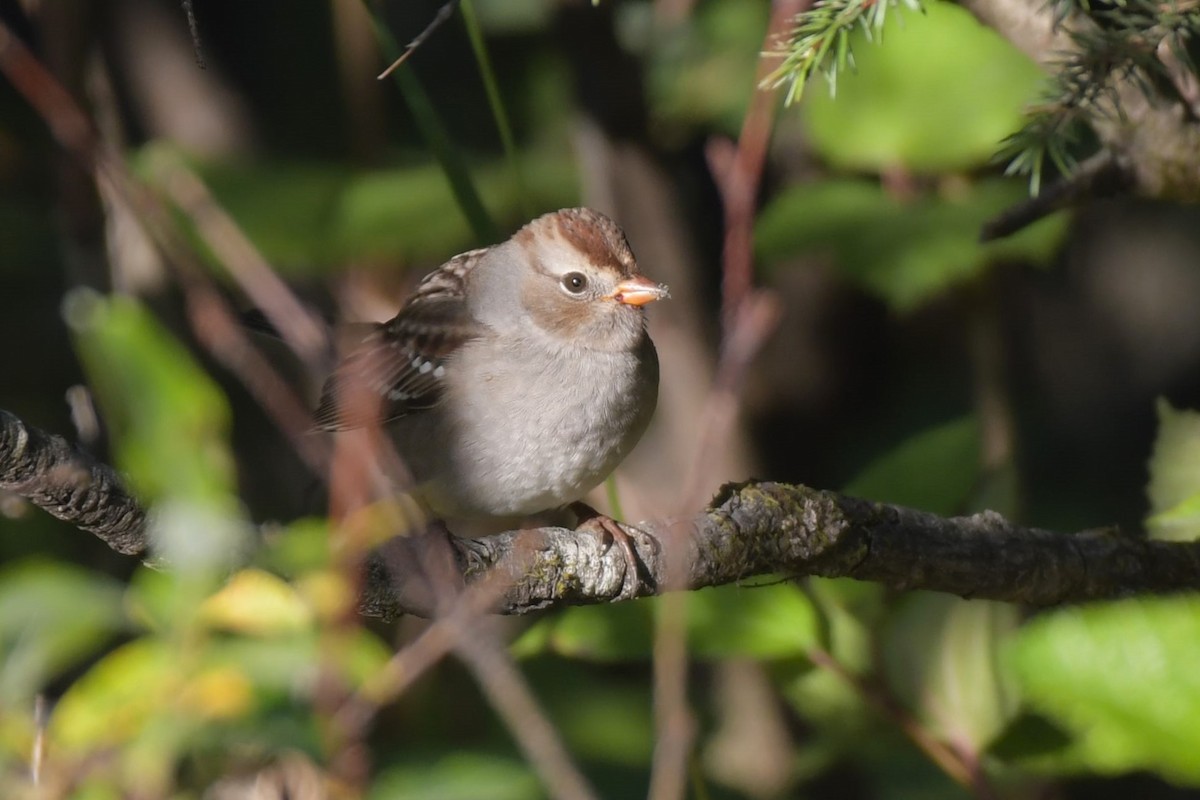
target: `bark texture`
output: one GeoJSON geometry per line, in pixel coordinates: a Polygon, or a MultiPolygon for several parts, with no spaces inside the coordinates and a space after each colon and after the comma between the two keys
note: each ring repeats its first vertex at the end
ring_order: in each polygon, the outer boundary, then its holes
{"type": "MultiPolygon", "coordinates": [[[[499,613],[518,614],[552,606],[602,603],[674,589],[694,590],[763,575],[847,577],[880,583],[898,590],[924,589],[1039,607],[1130,595],[1200,589],[1200,544],[1143,540],[1109,527],[1066,534],[1015,525],[994,512],[947,518],[914,509],[868,501],[798,485],[753,481],[724,487],[705,510],[689,518],[653,520],[630,529],[641,569],[635,593],[625,592],[627,563],[621,549],[604,542],[592,532],[550,527],[512,531],[479,539],[452,539],[458,567],[467,586],[485,581],[492,589],[491,607],[499,613]]],[[[115,471],[63,439],[32,427],[0,410],[0,488],[17,493],[56,516],[94,534],[118,552],[136,556],[146,549],[146,514],[115,471]]],[[[374,557],[368,560],[361,608],[365,614],[390,617],[413,610],[400,599],[410,595],[409,577],[374,557]]]]}

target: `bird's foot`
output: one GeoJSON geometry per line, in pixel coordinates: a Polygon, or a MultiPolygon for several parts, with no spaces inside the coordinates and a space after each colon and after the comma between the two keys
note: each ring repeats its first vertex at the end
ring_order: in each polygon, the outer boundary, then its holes
{"type": "Polygon", "coordinates": [[[632,599],[639,596],[644,585],[641,575],[643,568],[630,534],[623,525],[616,520],[599,512],[586,503],[576,502],[571,504],[570,509],[578,518],[576,530],[590,532],[597,536],[605,548],[605,552],[614,545],[620,547],[626,563],[625,574],[618,600],[632,599]]]}

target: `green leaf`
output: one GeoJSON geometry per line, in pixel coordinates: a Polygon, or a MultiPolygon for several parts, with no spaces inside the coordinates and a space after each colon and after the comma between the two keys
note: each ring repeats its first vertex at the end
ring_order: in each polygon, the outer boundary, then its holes
{"type": "Polygon", "coordinates": [[[641,770],[652,760],[655,743],[654,707],[650,681],[626,681],[619,671],[600,671],[581,665],[564,665],[561,659],[551,657],[529,667],[527,674],[543,698],[551,718],[570,750],[582,760],[593,763],[598,762],[641,770]]]}
{"type": "MultiPolygon", "coordinates": [[[[753,92],[763,33],[768,21],[768,6],[741,0],[718,0],[698,4],[685,22],[662,31],[661,36],[644,52],[647,63],[647,90],[651,97],[649,107],[658,119],[656,127],[680,137],[690,136],[695,128],[714,128],[731,136],[737,135],[753,92]]],[[[635,6],[617,5],[619,14],[635,6]]]]}
{"type": "Polygon", "coordinates": [[[6,566],[0,573],[0,675],[0,705],[10,709],[28,705],[30,699],[52,679],[90,654],[124,625],[120,587],[109,579],[64,565],[34,561],[6,566]]]}
{"type": "Polygon", "coordinates": [[[1177,541],[1194,541],[1200,534],[1200,412],[1174,409],[1165,399],[1159,399],[1156,406],[1159,428],[1149,463],[1150,480],[1147,489],[1151,513],[1146,522],[1148,531],[1153,538],[1177,541]]]}
{"type": "Polygon", "coordinates": [[[234,464],[228,441],[230,411],[222,393],[185,350],[140,304],[128,297],[104,298],[85,289],[68,295],[64,312],[73,329],[77,348],[108,423],[113,431],[119,467],[128,474],[142,497],[153,502],[169,498],[184,502],[231,508],[235,489],[234,464]]]}
{"type": "Polygon", "coordinates": [[[690,649],[695,656],[712,659],[733,658],[779,659],[804,657],[820,637],[819,620],[809,597],[793,582],[783,581],[767,586],[737,585],[715,587],[690,595],[686,609],[690,649]]]}
{"type": "Polygon", "coordinates": [[[1036,99],[1043,76],[1036,64],[961,8],[943,2],[928,2],[925,14],[888,14],[881,47],[867,42],[861,32],[852,33],[851,44],[857,69],[839,75],[836,100],[823,91],[808,92],[803,109],[807,131],[815,148],[832,164],[844,169],[882,171],[898,167],[920,172],[963,170],[986,164],[1002,140],[1020,127],[1023,107],[1036,99]]]}
{"type": "MultiPolygon", "coordinates": [[[[988,748],[988,754],[1010,764],[1032,769],[1046,768],[1052,765],[1063,763],[1062,757],[1073,745],[1072,737],[1060,728],[1038,714],[1025,713],[1020,715],[988,748]]],[[[1075,769],[1079,770],[1081,765],[1076,765],[1075,769]]]]}
{"type": "Polygon", "coordinates": [[[653,646],[654,618],[654,598],[610,605],[570,608],[531,627],[513,646],[514,652],[523,657],[533,655],[544,649],[569,657],[601,661],[641,660],[649,657],[653,646]]]}
{"type": "MultiPolygon", "coordinates": [[[[803,657],[819,638],[819,621],[809,599],[796,584],[783,582],[767,586],[721,586],[688,595],[686,613],[690,652],[700,658],[746,657],[768,659],[803,657]]],[[[557,616],[532,627],[513,645],[514,653],[524,657],[548,650],[569,657],[601,661],[645,660],[651,657],[654,641],[654,623],[661,606],[655,597],[645,600],[612,605],[569,608],[557,616]]]]}
{"type": "Polygon", "coordinates": [[[126,644],[109,654],[72,685],[56,706],[50,721],[50,730],[54,741],[67,748],[86,751],[96,747],[126,743],[145,735],[152,718],[167,714],[185,678],[181,671],[180,657],[168,642],[155,638],[144,638],[126,644]]]}
{"type": "Polygon", "coordinates": [[[1000,648],[1013,637],[1019,618],[1016,607],[988,601],[968,601],[946,595],[920,592],[905,597],[885,632],[882,648],[885,673],[896,695],[922,719],[937,737],[980,752],[1005,729],[1017,712],[1017,694],[1010,670],[999,659],[1000,648]]]}
{"type": "Polygon", "coordinates": [[[1053,612],[1034,620],[1020,633],[1011,654],[1023,691],[1034,707],[1077,736],[1080,761],[1096,772],[1115,773],[1146,769],[1155,771],[1174,782],[1200,786],[1200,725],[1200,669],[1200,596],[1136,599],[1053,612]]]}
{"type": "Polygon", "coordinates": [[[1053,255],[1066,228],[1062,215],[1053,215],[1008,238],[981,244],[978,238],[984,223],[1027,196],[1023,185],[1016,181],[990,178],[941,197],[928,194],[905,202],[889,195],[877,183],[859,180],[836,180],[789,189],[773,200],[764,210],[755,228],[758,256],[769,265],[802,255],[829,254],[840,273],[887,301],[896,311],[909,311],[955,287],[976,279],[987,267],[1006,260],[1045,262],[1053,255]]]}
{"type": "Polygon", "coordinates": [[[944,515],[961,512],[978,478],[980,453],[978,424],[972,415],[927,430],[913,436],[877,460],[863,471],[845,489],[845,493],[871,500],[909,506],[944,515]]]}
{"type": "Polygon", "coordinates": [[[425,761],[387,768],[376,781],[367,796],[369,800],[526,800],[542,795],[539,782],[529,766],[517,760],[480,753],[460,752],[440,758],[433,762],[425,761]]]}

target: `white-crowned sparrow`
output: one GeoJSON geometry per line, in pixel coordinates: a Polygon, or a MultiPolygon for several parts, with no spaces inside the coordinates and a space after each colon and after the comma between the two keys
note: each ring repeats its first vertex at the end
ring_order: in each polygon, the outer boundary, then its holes
{"type": "MultiPolygon", "coordinates": [[[[320,427],[335,429],[385,423],[415,480],[420,499],[440,518],[528,515],[574,503],[604,479],[631,450],[645,430],[656,405],[659,374],[656,351],[645,329],[644,305],[667,296],[667,288],[642,277],[622,230],[606,216],[583,208],[561,210],[538,217],[501,244],[460,254],[424,278],[397,316],[377,326],[343,362],[326,385],[316,417],[320,427]]],[[[602,521],[603,531],[617,537],[629,558],[632,551],[618,528],[602,521]]]]}

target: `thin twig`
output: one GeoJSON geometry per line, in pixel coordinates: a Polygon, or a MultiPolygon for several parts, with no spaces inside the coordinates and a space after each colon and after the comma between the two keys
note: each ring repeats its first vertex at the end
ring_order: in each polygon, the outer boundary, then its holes
{"type": "Polygon", "coordinates": [[[493,707],[501,717],[518,742],[526,757],[538,773],[551,796],[565,800],[590,800],[598,797],[571,759],[559,735],[536,701],[528,683],[499,643],[488,637],[481,637],[477,631],[472,635],[464,635],[459,640],[456,651],[475,677],[493,707]]]}
{"type": "Polygon", "coordinates": [[[882,716],[890,720],[932,761],[948,776],[965,788],[972,791],[982,800],[994,800],[995,794],[986,783],[977,781],[971,769],[954,749],[940,741],[882,687],[848,671],[836,658],[822,648],[812,648],[807,655],[813,663],[842,679],[882,716]]]}
{"type": "Polygon", "coordinates": [[[201,40],[196,16],[194,12],[193,0],[181,0],[181,4],[186,16],[189,30],[192,41],[197,64],[200,69],[205,69],[206,67],[201,45],[201,40]]]}
{"type": "MultiPolygon", "coordinates": [[[[773,129],[778,100],[774,90],[766,89],[753,92],[732,159],[727,154],[709,149],[710,167],[719,189],[724,207],[725,237],[723,252],[722,314],[726,327],[731,327],[739,306],[749,293],[753,283],[753,224],[759,186],[773,129]]],[[[765,54],[760,58],[754,86],[758,86],[772,70],[768,59],[780,57],[770,45],[784,34],[796,16],[810,4],[812,0],[781,0],[774,4],[761,52],[765,54]]]]}
{"type": "MultiPolygon", "coordinates": [[[[778,322],[777,303],[767,293],[753,293],[753,227],[757,193],[773,127],[776,99],[773,91],[751,89],[752,96],[735,152],[724,141],[709,147],[710,161],[725,209],[722,298],[723,340],[714,382],[703,412],[698,456],[685,487],[683,509],[693,506],[704,476],[701,465],[711,463],[710,453],[729,439],[747,369],[778,322]]],[[[686,795],[688,761],[695,730],[687,698],[687,597],[680,594],[665,599],[654,645],[655,715],[657,734],[649,794],[650,800],[675,800],[686,795]]],[[[671,539],[664,549],[668,591],[686,586],[688,551],[685,540],[671,539]]],[[[761,52],[768,52],[770,42],[782,34],[808,0],[785,0],[774,5],[761,52]]],[[[755,87],[770,70],[766,54],[760,59],[755,87]]]]}
{"type": "Polygon", "coordinates": [[[439,28],[450,18],[461,0],[450,0],[442,6],[426,28],[409,43],[402,54],[389,66],[377,76],[378,81],[384,79],[397,69],[439,28]]]}
{"type": "Polygon", "coordinates": [[[309,309],[302,304],[233,219],[218,203],[202,180],[178,158],[164,154],[153,160],[153,173],[168,196],[194,224],[198,233],[250,299],[264,314],[274,329],[309,368],[315,371],[327,355],[328,345],[325,327],[309,309]]]}
{"type": "Polygon", "coordinates": [[[980,233],[980,241],[985,242],[1011,236],[1055,212],[1079,205],[1085,201],[1114,195],[1128,190],[1132,184],[1131,174],[1111,152],[1103,151],[1082,162],[1071,175],[1048,186],[1037,194],[1010,207],[984,224],[980,233]]]}

